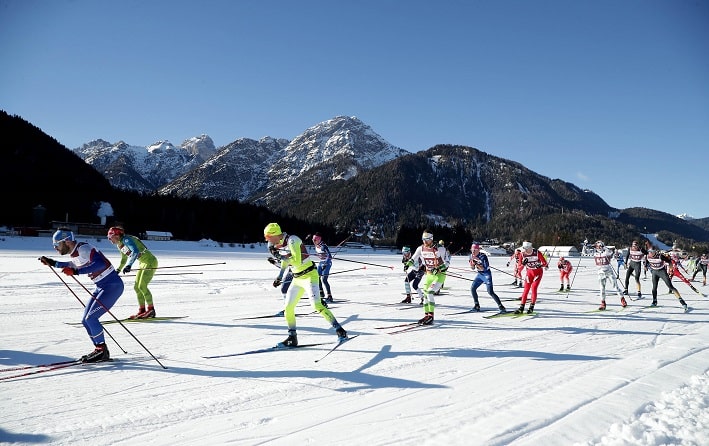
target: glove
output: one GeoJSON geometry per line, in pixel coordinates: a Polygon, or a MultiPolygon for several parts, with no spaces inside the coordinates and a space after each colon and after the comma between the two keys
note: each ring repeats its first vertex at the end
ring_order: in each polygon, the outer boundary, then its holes
{"type": "Polygon", "coordinates": [[[76,268],[70,267],[64,267],[62,270],[62,271],[65,275],[70,276],[76,275],[78,274],[78,270],[76,268]]]}
{"type": "Polygon", "coordinates": [[[447,265],[442,265],[438,267],[439,272],[446,272],[448,268],[448,266],[447,265]]]}
{"type": "Polygon", "coordinates": [[[280,266],[278,260],[273,257],[270,257],[266,260],[268,260],[268,262],[275,266],[280,266]]]}
{"type": "Polygon", "coordinates": [[[508,268],[510,264],[509,260],[506,264],[506,265],[508,268]]]}
{"type": "Polygon", "coordinates": [[[281,285],[281,279],[278,279],[278,278],[274,280],[272,285],[273,285],[274,289],[275,288],[281,285]]]}
{"type": "Polygon", "coordinates": [[[56,262],[54,259],[49,258],[45,256],[42,256],[38,259],[44,264],[55,268],[56,262]]]}
{"type": "Polygon", "coordinates": [[[127,265],[123,268],[122,273],[124,274],[129,273],[131,270],[131,266],[129,265],[127,265]]]}
{"type": "Polygon", "coordinates": [[[524,259],[523,259],[522,263],[523,265],[527,265],[528,263],[528,259],[526,258],[524,259]]]}

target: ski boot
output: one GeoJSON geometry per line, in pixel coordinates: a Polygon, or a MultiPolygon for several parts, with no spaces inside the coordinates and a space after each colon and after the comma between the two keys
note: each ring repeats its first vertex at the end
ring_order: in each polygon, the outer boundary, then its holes
{"type": "Polygon", "coordinates": [[[143,319],[154,318],[156,315],[156,313],[153,305],[148,305],[147,310],[136,315],[137,320],[138,319],[143,319]]]}
{"type": "Polygon", "coordinates": [[[516,314],[523,314],[525,309],[525,307],[524,305],[520,305],[520,307],[516,310],[513,312],[516,314]]]}
{"type": "Polygon", "coordinates": [[[432,325],[434,321],[434,317],[433,313],[425,313],[425,316],[421,319],[418,322],[419,325],[432,325]]]}
{"type": "Polygon", "coordinates": [[[338,337],[338,341],[341,342],[347,339],[348,339],[348,337],[347,333],[344,329],[344,328],[340,326],[336,329],[336,333],[338,337]]]}
{"type": "Polygon", "coordinates": [[[129,319],[136,319],[140,318],[140,315],[146,312],[146,308],[144,306],[140,306],[139,309],[136,314],[129,316],[129,319]]]}
{"type": "Polygon", "coordinates": [[[405,299],[404,299],[399,303],[410,303],[412,302],[411,298],[411,294],[407,294],[405,299]]]}
{"type": "Polygon", "coordinates": [[[101,343],[96,345],[94,351],[86,355],[84,355],[80,358],[80,362],[85,363],[92,363],[108,361],[110,360],[110,356],[109,352],[105,343],[101,343]]]}
{"type": "Polygon", "coordinates": [[[627,302],[625,298],[626,297],[621,297],[620,303],[621,301],[621,305],[624,309],[627,305],[627,302]]]}
{"type": "Polygon", "coordinates": [[[606,308],[606,304],[605,300],[602,300],[600,305],[598,309],[599,310],[605,310],[606,308]]]}
{"type": "Polygon", "coordinates": [[[287,338],[283,341],[277,344],[278,349],[279,348],[292,348],[297,347],[298,343],[297,337],[296,330],[289,330],[288,332],[289,334],[287,338]]]}
{"type": "Polygon", "coordinates": [[[534,304],[530,304],[530,305],[527,311],[527,314],[533,314],[534,310],[534,304]]]}
{"type": "Polygon", "coordinates": [[[481,310],[479,303],[475,303],[474,308],[473,306],[472,311],[476,312],[480,312],[481,310]]]}

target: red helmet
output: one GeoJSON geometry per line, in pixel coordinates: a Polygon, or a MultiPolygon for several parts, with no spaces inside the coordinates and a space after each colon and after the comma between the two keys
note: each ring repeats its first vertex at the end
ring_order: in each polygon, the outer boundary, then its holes
{"type": "Polygon", "coordinates": [[[112,227],[108,230],[107,237],[109,239],[115,236],[121,236],[124,234],[124,230],[122,228],[118,227],[112,227]]]}

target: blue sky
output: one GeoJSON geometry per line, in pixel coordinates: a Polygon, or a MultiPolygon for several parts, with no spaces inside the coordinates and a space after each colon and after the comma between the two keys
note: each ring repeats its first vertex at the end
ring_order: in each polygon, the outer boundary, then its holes
{"type": "Polygon", "coordinates": [[[440,143],[465,145],[518,162],[539,173],[593,190],[615,208],[638,206],[708,218],[707,171],[709,164],[709,2],[683,0],[371,1],[179,1],[0,0],[0,108],[32,123],[71,149],[96,138],[144,146],[165,139],[178,146],[185,139],[205,133],[220,147],[242,137],[258,139],[264,136],[293,139],[307,128],[338,115],[356,116],[391,143],[414,153],[440,143]]]}

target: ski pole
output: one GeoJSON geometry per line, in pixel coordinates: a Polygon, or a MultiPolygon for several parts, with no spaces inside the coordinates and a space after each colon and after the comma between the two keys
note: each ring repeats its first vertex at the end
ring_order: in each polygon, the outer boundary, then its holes
{"type": "MultiPolygon", "coordinates": [[[[51,266],[47,265],[51,270],[67,288],[70,292],[81,304],[85,309],[86,305],[83,302],[69,286],[57,272],[51,266]]],[[[104,331],[123,352],[125,355],[127,352],[116,340],[104,327],[104,331]]]]}
{"type": "Polygon", "coordinates": [[[490,268],[502,273],[509,275],[516,278],[517,277],[513,274],[507,272],[503,270],[496,268],[492,266],[489,266],[490,268]]]}
{"type": "Polygon", "coordinates": [[[339,271],[332,273],[328,273],[330,274],[324,276],[328,276],[336,274],[344,273],[366,269],[366,265],[362,267],[356,268],[347,270],[339,271]]]}
{"type": "MultiPolygon", "coordinates": [[[[163,369],[167,369],[147,348],[123,323],[120,319],[119,319],[99,300],[94,297],[90,290],[83,285],[76,277],[72,275],[74,279],[85,291],[91,295],[91,298],[101,305],[106,312],[130,334],[138,343],[163,369]]],[[[53,272],[61,279],[57,272],[52,269],[53,272]]]]}
{"type": "Polygon", "coordinates": [[[453,273],[446,272],[446,275],[450,277],[461,279],[473,282],[475,280],[453,273]]]}
{"type": "Polygon", "coordinates": [[[162,269],[173,268],[192,267],[203,266],[219,265],[226,264],[226,262],[217,262],[219,263],[215,263],[193,264],[186,265],[164,266],[134,269],[133,271],[148,270],[162,269]]]}
{"type": "Polygon", "coordinates": [[[336,252],[333,254],[331,254],[331,257],[333,257],[339,253],[342,249],[344,244],[345,243],[352,238],[353,234],[354,233],[350,233],[350,235],[339,243],[335,248],[338,248],[336,252]]]}
{"type": "Polygon", "coordinates": [[[392,269],[393,271],[394,267],[392,266],[388,266],[371,263],[359,261],[352,260],[340,258],[335,259],[337,260],[356,263],[374,266],[392,269]]]}
{"type": "MultiPolygon", "coordinates": [[[[182,273],[156,273],[155,276],[178,275],[200,275],[204,273],[202,272],[184,272],[182,273]]],[[[135,275],[124,275],[124,277],[135,277],[135,275]]]]}

